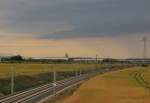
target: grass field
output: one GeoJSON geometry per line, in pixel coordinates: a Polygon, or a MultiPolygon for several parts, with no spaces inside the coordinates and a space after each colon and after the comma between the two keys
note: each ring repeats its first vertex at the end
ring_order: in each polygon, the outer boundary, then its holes
{"type": "Polygon", "coordinates": [[[72,76],[75,76],[77,72],[79,74],[80,71],[85,74],[85,71],[91,70],[96,68],[97,67],[101,69],[103,67],[121,66],[122,68],[122,65],[106,65],[98,64],[96,67],[96,64],[0,64],[0,93],[6,95],[10,94],[11,84],[11,75],[12,67],[14,70],[14,81],[15,85],[14,87],[14,91],[17,92],[41,85],[52,82],[53,80],[53,71],[57,71],[57,80],[61,80],[72,76]]]}
{"type": "MultiPolygon", "coordinates": [[[[79,71],[80,69],[83,70],[94,69],[96,65],[94,64],[0,64],[0,78],[5,78],[10,76],[11,72],[11,68],[14,68],[15,76],[22,75],[31,75],[38,74],[42,73],[51,72],[54,70],[58,71],[58,72],[77,71],[75,70],[79,71]]],[[[97,66],[99,67],[103,66],[101,65],[101,64],[97,66]]]]}
{"type": "MultiPolygon", "coordinates": [[[[40,85],[48,83],[53,81],[53,75],[52,73],[54,70],[57,71],[57,80],[61,80],[71,76],[73,76],[75,75],[75,71],[78,71],[78,74],[80,70],[84,71],[90,69],[95,69],[96,65],[96,64],[0,64],[0,93],[5,94],[5,95],[10,94],[11,80],[10,78],[11,74],[12,68],[14,69],[14,73],[15,77],[14,82],[15,82],[14,91],[16,92],[28,89],[34,87],[36,87],[40,85]]],[[[105,66],[103,65],[97,65],[99,67],[105,66]]]]}
{"type": "Polygon", "coordinates": [[[90,80],[82,85],[73,95],[66,99],[62,101],[58,101],[57,103],[150,103],[150,88],[149,90],[150,84],[150,68],[136,67],[134,68],[130,68],[125,70],[117,71],[98,76],[90,80]]]}

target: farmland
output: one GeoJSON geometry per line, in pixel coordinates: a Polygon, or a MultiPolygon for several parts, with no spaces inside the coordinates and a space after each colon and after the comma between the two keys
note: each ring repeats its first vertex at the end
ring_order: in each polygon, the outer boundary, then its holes
{"type": "Polygon", "coordinates": [[[150,78],[150,72],[149,68],[145,67],[133,67],[135,68],[131,68],[123,70],[107,73],[103,75],[100,75],[88,81],[81,86],[73,95],[66,99],[61,101],[56,102],[59,103],[101,103],[99,102],[106,103],[149,103],[150,101],[150,78]]]}
{"type": "MultiPolygon", "coordinates": [[[[62,72],[76,71],[83,70],[94,69],[96,65],[94,64],[0,64],[0,78],[5,78],[9,77],[11,73],[11,70],[13,67],[14,71],[14,72],[16,76],[23,75],[31,75],[43,73],[51,72],[55,70],[55,71],[62,72]]],[[[100,64],[97,66],[100,67],[105,66],[100,64]]]]}
{"type": "MultiPolygon", "coordinates": [[[[52,72],[55,71],[57,71],[57,80],[59,80],[72,76],[74,76],[76,71],[79,73],[79,71],[83,71],[95,69],[96,65],[94,64],[0,64],[0,92],[6,95],[9,94],[10,94],[11,81],[10,76],[11,78],[12,69],[14,73],[13,73],[15,77],[14,78],[15,85],[14,90],[16,92],[28,89],[32,87],[36,87],[40,85],[48,83],[53,81],[53,76],[52,72]]],[[[98,64],[97,67],[102,67],[106,65],[104,65],[98,64]]]]}

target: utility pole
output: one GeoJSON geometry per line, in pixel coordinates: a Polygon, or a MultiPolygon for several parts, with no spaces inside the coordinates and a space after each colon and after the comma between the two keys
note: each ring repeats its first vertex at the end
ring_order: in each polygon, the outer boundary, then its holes
{"type": "Polygon", "coordinates": [[[82,69],[80,68],[79,74],[81,77],[82,73],[82,69]]]}
{"type": "Polygon", "coordinates": [[[56,83],[56,78],[57,80],[56,75],[57,75],[55,69],[53,72],[53,93],[55,97],[56,95],[56,88],[57,84],[56,83]]]}
{"type": "Polygon", "coordinates": [[[12,65],[11,70],[11,95],[15,94],[14,93],[14,67],[12,65]]]}
{"type": "Polygon", "coordinates": [[[75,79],[77,79],[78,75],[78,71],[76,69],[75,71],[75,79]]]}
{"type": "MultiPolygon", "coordinates": [[[[75,72],[75,80],[78,76],[78,71],[76,67],[75,72]]],[[[75,68],[75,66],[77,65],[73,64],[73,68],[75,68]]],[[[78,65],[80,65],[79,63],[78,65]]]]}
{"type": "Polygon", "coordinates": [[[96,70],[98,67],[98,55],[96,55],[96,70]]]}
{"type": "Polygon", "coordinates": [[[143,58],[147,58],[147,39],[148,41],[147,37],[144,37],[143,39],[144,45],[144,46],[143,50],[144,48],[143,53],[143,58]]]}

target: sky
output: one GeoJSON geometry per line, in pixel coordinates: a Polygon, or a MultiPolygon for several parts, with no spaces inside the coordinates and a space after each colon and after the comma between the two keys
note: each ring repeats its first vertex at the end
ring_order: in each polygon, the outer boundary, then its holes
{"type": "MultiPolygon", "coordinates": [[[[138,57],[143,57],[143,45],[142,38],[145,36],[150,39],[150,2],[149,0],[0,0],[0,55],[13,55],[20,54],[24,56],[31,57],[44,57],[53,56],[57,57],[62,56],[67,53],[71,56],[87,56],[92,57],[96,55],[96,53],[100,57],[125,58],[138,57]]],[[[149,51],[150,49],[149,47],[147,50],[147,57],[150,57],[149,51]]],[[[150,43],[149,39],[147,43],[148,47],[150,43]]]]}

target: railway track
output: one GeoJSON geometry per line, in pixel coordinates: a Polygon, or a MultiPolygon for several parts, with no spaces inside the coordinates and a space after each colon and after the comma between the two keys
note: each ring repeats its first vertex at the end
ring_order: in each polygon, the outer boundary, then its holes
{"type": "MultiPolygon", "coordinates": [[[[23,92],[10,96],[8,96],[8,97],[1,100],[0,99],[0,103],[12,103],[16,101],[17,100],[18,100],[23,97],[34,94],[34,93],[42,90],[45,89],[52,87],[53,87],[53,84],[51,83],[49,84],[43,85],[39,87],[32,89],[31,89],[27,91],[23,92]]],[[[73,79],[71,78],[67,79],[61,81],[58,81],[57,84],[59,84],[60,82],[60,84],[64,82],[70,80],[68,79],[73,79]]]]}
{"type": "Polygon", "coordinates": [[[74,77],[70,77],[70,78],[59,81],[56,82],[56,85],[55,85],[52,83],[51,83],[37,87],[37,88],[27,90],[27,91],[22,92],[12,95],[11,95],[0,100],[0,103],[36,103],[49,96],[53,96],[55,95],[54,92],[55,89],[56,93],[56,94],[65,89],[73,85],[78,84],[79,84],[93,76],[97,75],[98,74],[103,74],[103,73],[117,70],[119,69],[106,68],[102,68],[104,69],[99,69],[92,72],[90,72],[86,74],[79,75],[74,77]]]}
{"type": "Polygon", "coordinates": [[[67,79],[59,81],[56,82],[56,86],[54,87],[54,84],[52,83],[48,84],[32,89],[19,93],[18,93],[14,95],[9,96],[0,100],[0,103],[36,103],[42,99],[50,95],[53,95],[53,92],[54,88],[56,89],[56,92],[61,90],[62,89],[63,89],[78,82],[80,82],[96,74],[94,73],[89,73],[91,74],[86,74],[74,77],[71,77],[67,79]]]}

